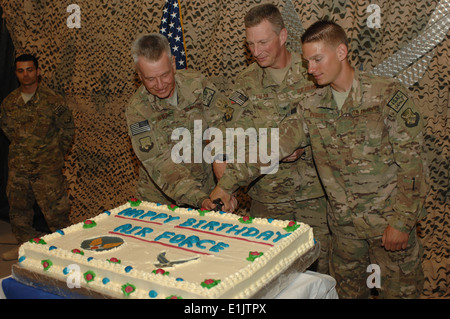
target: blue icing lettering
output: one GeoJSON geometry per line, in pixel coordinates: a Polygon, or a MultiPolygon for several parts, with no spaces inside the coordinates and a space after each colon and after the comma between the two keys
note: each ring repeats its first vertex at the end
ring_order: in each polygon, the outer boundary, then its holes
{"type": "Polygon", "coordinates": [[[135,236],[147,237],[146,236],[146,235],[152,233],[153,231],[153,229],[146,227],[144,228],[135,234],[135,236]]]}
{"type": "Polygon", "coordinates": [[[277,236],[279,236],[272,241],[275,243],[282,239],[283,238],[287,237],[288,236],[292,234],[290,233],[288,233],[284,234],[284,235],[277,231],[277,236]]]}
{"type": "Polygon", "coordinates": [[[212,245],[216,244],[216,242],[212,240],[202,240],[197,243],[197,247],[202,248],[200,249],[205,249],[208,248],[202,245],[205,243],[211,243],[212,245]]]}
{"type": "Polygon", "coordinates": [[[132,228],[133,226],[130,224],[125,224],[123,225],[122,225],[114,229],[114,232],[123,232],[128,230],[132,228]]]}
{"type": "Polygon", "coordinates": [[[147,217],[152,217],[157,215],[157,213],[152,211],[148,211],[148,212],[139,217],[139,219],[143,219],[147,217]]]}
{"type": "Polygon", "coordinates": [[[173,232],[166,232],[168,231],[165,232],[157,237],[156,236],[155,241],[158,241],[165,238],[170,238],[174,235],[176,234],[173,232]]]}
{"type": "Polygon", "coordinates": [[[229,244],[223,243],[224,242],[220,242],[218,243],[214,246],[209,249],[210,251],[215,252],[219,252],[219,251],[224,249],[225,248],[229,247],[229,244]]]}
{"type": "Polygon", "coordinates": [[[229,227],[233,226],[233,224],[222,223],[222,225],[218,228],[215,230],[218,232],[223,230],[229,227]]]}
{"type": "Polygon", "coordinates": [[[260,234],[260,235],[255,238],[258,239],[262,238],[264,240],[268,241],[274,234],[274,232],[272,231],[266,231],[260,234]]]}
{"type": "Polygon", "coordinates": [[[189,227],[193,225],[196,221],[196,219],[192,218],[190,218],[183,223],[178,226],[182,227],[189,227]]]}
{"type": "Polygon", "coordinates": [[[207,222],[206,220],[201,220],[195,225],[191,227],[196,229],[198,228],[203,224],[207,222]]]}
{"type": "Polygon", "coordinates": [[[168,215],[164,213],[161,213],[157,215],[150,219],[152,221],[158,219],[163,219],[168,217],[168,215]]]}
{"type": "Polygon", "coordinates": [[[171,243],[176,244],[177,244],[184,240],[186,236],[181,234],[177,234],[179,235],[176,235],[168,241],[171,243]]]}
{"type": "Polygon", "coordinates": [[[174,216],[169,215],[169,216],[164,222],[164,223],[168,223],[174,220],[177,220],[181,218],[178,216],[172,217],[174,216]]]}
{"type": "Polygon", "coordinates": [[[254,227],[250,227],[246,232],[242,234],[242,236],[247,237],[253,237],[259,234],[260,231],[256,228],[254,227]]]}
{"type": "Polygon", "coordinates": [[[135,218],[143,214],[144,212],[144,210],[138,210],[134,208],[128,208],[118,213],[118,215],[123,216],[134,218],[135,218]]]}
{"type": "Polygon", "coordinates": [[[186,245],[190,248],[192,247],[199,242],[199,237],[195,236],[190,236],[184,240],[177,246],[182,247],[186,245]]]}
{"type": "Polygon", "coordinates": [[[214,230],[214,226],[215,227],[220,225],[220,223],[215,221],[211,221],[202,227],[200,228],[205,230],[208,229],[210,231],[214,230]]]}

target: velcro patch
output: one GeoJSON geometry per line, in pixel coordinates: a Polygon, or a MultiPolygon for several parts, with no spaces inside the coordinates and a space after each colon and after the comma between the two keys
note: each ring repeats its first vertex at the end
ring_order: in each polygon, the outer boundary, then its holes
{"type": "Polygon", "coordinates": [[[212,102],[214,96],[216,92],[213,89],[206,87],[203,92],[203,103],[204,105],[209,107],[211,102],[212,102]]]}
{"type": "Polygon", "coordinates": [[[134,136],[150,131],[150,128],[148,120],[143,120],[145,121],[138,122],[130,125],[130,128],[132,136],[134,136]]]}
{"type": "Polygon", "coordinates": [[[406,102],[407,102],[408,98],[403,92],[399,91],[396,92],[396,93],[391,99],[388,103],[387,105],[391,108],[398,113],[406,102]]]}
{"type": "Polygon", "coordinates": [[[231,95],[230,100],[233,102],[241,106],[248,100],[248,97],[247,97],[243,94],[237,91],[236,91],[231,95]]]}

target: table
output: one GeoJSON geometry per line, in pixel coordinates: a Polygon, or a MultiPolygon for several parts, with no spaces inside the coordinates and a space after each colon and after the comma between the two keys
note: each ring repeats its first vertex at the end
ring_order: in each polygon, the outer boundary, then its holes
{"type": "MultiPolygon", "coordinates": [[[[277,295],[276,294],[275,299],[339,299],[335,289],[336,281],[330,276],[310,271],[304,271],[306,272],[299,273],[289,286],[288,286],[277,295]]],[[[63,297],[29,286],[22,284],[10,276],[0,280],[1,281],[0,290],[0,299],[64,299],[63,297]]]]}

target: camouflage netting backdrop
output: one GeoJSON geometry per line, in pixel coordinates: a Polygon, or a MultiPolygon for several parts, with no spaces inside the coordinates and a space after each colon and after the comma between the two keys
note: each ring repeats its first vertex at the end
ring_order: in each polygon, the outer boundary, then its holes
{"type": "MultiPolygon", "coordinates": [[[[70,182],[70,196],[72,203],[71,220],[77,222],[123,203],[133,196],[138,166],[128,139],[124,111],[126,103],[137,87],[138,83],[130,53],[130,45],[139,33],[159,32],[164,0],[57,0],[0,0],[8,30],[11,34],[17,54],[34,53],[39,57],[44,83],[65,96],[74,114],[76,127],[76,139],[67,161],[66,174],[70,182]],[[77,5],[80,10],[80,28],[68,28],[67,19],[75,12],[71,4],[77,5]]],[[[350,57],[354,66],[367,71],[376,70],[380,73],[395,75],[406,83],[420,108],[426,124],[426,146],[431,177],[430,192],[426,202],[428,215],[421,223],[421,235],[425,249],[423,264],[426,276],[424,297],[433,298],[450,297],[449,226],[449,137],[448,120],[449,98],[449,1],[429,0],[408,1],[367,0],[336,1],[312,0],[293,1],[280,0],[272,2],[279,6],[285,15],[291,35],[290,44],[292,49],[299,50],[298,39],[302,30],[318,19],[326,16],[333,19],[345,28],[350,38],[351,53],[350,57]]],[[[245,46],[243,18],[249,8],[264,1],[190,0],[181,2],[186,42],[188,66],[214,78],[224,92],[228,92],[228,84],[248,64],[249,54],[245,46]]]]}

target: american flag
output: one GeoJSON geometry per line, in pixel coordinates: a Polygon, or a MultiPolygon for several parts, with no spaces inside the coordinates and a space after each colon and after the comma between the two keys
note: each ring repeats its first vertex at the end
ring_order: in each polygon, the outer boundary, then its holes
{"type": "Polygon", "coordinates": [[[167,37],[169,41],[171,48],[172,55],[176,58],[176,69],[183,69],[187,68],[186,52],[181,13],[180,4],[180,0],[166,0],[164,5],[160,28],[160,33],[167,37]]]}

